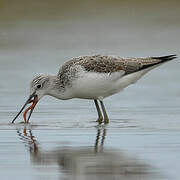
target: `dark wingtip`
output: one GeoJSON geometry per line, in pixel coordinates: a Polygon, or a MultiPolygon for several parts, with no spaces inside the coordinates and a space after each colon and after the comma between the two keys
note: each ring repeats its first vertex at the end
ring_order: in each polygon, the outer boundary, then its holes
{"type": "Polygon", "coordinates": [[[145,69],[152,66],[164,63],[174,59],[177,58],[177,55],[170,55],[166,56],[154,57],[151,57],[151,59],[157,59],[158,61],[151,64],[143,65],[140,69],[140,70],[145,69]]]}
{"type": "Polygon", "coordinates": [[[176,56],[178,55],[168,55],[168,56],[154,57],[151,58],[155,59],[159,59],[163,62],[172,60],[178,57],[176,56]]]}

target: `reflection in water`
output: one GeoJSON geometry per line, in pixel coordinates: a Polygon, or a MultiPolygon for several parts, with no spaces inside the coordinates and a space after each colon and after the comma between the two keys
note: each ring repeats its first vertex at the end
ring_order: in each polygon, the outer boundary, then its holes
{"type": "Polygon", "coordinates": [[[97,134],[95,143],[94,148],[94,152],[97,153],[98,153],[98,151],[99,149],[99,152],[103,152],[104,141],[106,136],[106,129],[103,129],[103,131],[101,143],[99,148],[99,140],[101,137],[101,129],[97,129],[97,134]]]}
{"type": "Polygon", "coordinates": [[[31,129],[24,128],[24,130],[17,130],[18,135],[23,142],[28,148],[31,156],[31,160],[34,165],[49,166],[47,165],[58,164],[60,168],[60,172],[67,177],[64,179],[75,179],[92,180],[101,179],[105,180],[107,179],[136,180],[152,179],[156,179],[151,167],[150,166],[139,161],[137,159],[128,157],[127,155],[121,152],[114,152],[111,150],[105,150],[103,149],[106,136],[106,129],[97,129],[97,134],[94,147],[77,147],[79,148],[72,147],[66,148],[68,147],[62,147],[57,149],[53,151],[43,151],[38,147],[40,146],[37,140],[33,135],[31,129]]]}

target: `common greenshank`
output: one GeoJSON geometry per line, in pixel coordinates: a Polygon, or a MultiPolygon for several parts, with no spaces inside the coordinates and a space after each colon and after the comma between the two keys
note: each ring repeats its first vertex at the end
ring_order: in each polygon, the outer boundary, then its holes
{"type": "Polygon", "coordinates": [[[63,64],[59,71],[57,75],[48,75],[42,74],[35,77],[32,81],[30,85],[30,95],[28,99],[20,111],[12,121],[13,124],[15,120],[23,110],[27,104],[32,103],[32,105],[25,110],[24,115],[24,120],[27,124],[36,105],[41,98],[45,95],[49,95],[55,97],[59,99],[64,100],[75,98],[88,99],[94,100],[98,115],[98,119],[97,121],[100,125],[104,121],[105,124],[109,123],[109,119],[104,105],[103,103],[103,99],[119,92],[129,85],[134,83],[138,80],[145,74],[149,71],[160,65],[177,57],[176,55],[171,55],[158,57],[138,58],[122,58],[118,56],[92,55],[94,56],[83,56],[74,58],[70,60],[63,64]],[[27,120],[26,115],[29,110],[30,112],[27,120]],[[100,101],[101,109],[99,103],[100,101]]]}

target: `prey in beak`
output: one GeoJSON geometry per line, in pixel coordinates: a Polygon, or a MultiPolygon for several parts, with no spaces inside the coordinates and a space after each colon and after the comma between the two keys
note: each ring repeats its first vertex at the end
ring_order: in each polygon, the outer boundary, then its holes
{"type": "Polygon", "coordinates": [[[27,105],[32,103],[32,105],[27,108],[24,112],[24,116],[23,114],[24,119],[24,123],[28,123],[33,111],[35,107],[38,102],[38,97],[35,93],[35,92],[31,95],[30,95],[28,99],[25,103],[21,109],[12,121],[11,123],[15,123],[14,122],[18,117],[27,105]],[[29,114],[28,118],[26,118],[28,111],[30,111],[29,114]]]}
{"type": "Polygon", "coordinates": [[[30,95],[29,97],[19,112],[12,121],[11,123],[15,123],[14,122],[18,117],[24,109],[25,109],[23,117],[24,117],[24,122],[27,123],[28,123],[34,109],[39,100],[45,95],[49,94],[51,90],[54,86],[50,85],[52,84],[50,80],[51,78],[53,83],[54,81],[54,76],[39,74],[41,75],[38,75],[31,81],[30,86],[30,95]],[[31,104],[26,110],[25,107],[29,104],[31,104]],[[27,114],[29,114],[28,116],[27,118],[27,114]]]}

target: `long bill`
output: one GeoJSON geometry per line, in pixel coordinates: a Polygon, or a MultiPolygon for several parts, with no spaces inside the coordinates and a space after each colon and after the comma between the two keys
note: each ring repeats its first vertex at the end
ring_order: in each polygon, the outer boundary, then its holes
{"type": "Polygon", "coordinates": [[[27,104],[32,103],[33,103],[29,108],[28,107],[24,113],[24,120],[26,124],[26,114],[31,108],[31,111],[29,115],[28,120],[29,122],[29,120],[34,108],[36,105],[38,101],[38,98],[36,94],[35,96],[35,92],[31,95],[30,95],[28,99],[25,103],[21,109],[12,121],[11,123],[15,123],[14,122],[18,117],[27,105],[27,104]]]}

